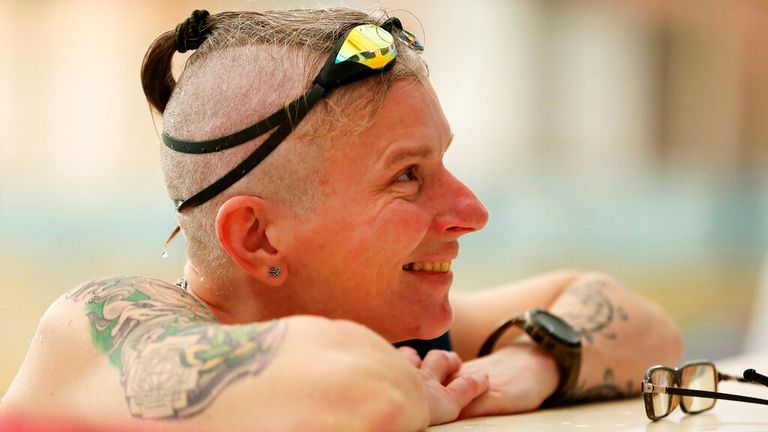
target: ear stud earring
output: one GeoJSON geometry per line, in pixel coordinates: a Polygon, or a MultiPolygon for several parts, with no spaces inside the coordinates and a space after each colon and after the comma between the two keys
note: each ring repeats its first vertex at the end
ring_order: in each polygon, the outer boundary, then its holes
{"type": "Polygon", "coordinates": [[[274,265],[270,265],[267,269],[267,274],[271,277],[272,277],[276,278],[280,276],[281,272],[280,268],[279,267],[274,265]]]}

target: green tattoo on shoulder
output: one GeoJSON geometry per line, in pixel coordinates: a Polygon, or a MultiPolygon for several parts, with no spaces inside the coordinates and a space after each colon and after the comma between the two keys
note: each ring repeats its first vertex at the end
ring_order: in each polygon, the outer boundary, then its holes
{"type": "Polygon", "coordinates": [[[83,285],[66,297],[84,303],[94,345],[120,371],[126,399],[132,415],[145,418],[182,418],[201,413],[226,386],[240,377],[257,374],[269,365],[282,342],[285,330],[281,321],[231,326],[219,324],[205,306],[191,295],[166,282],[146,278],[126,277],[93,281],[83,285]]]}

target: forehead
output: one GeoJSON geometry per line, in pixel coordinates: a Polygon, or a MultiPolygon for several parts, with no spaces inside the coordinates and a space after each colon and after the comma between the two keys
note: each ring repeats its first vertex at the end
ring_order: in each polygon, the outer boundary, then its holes
{"type": "Polygon", "coordinates": [[[434,91],[429,84],[410,80],[395,82],[388,90],[380,107],[367,127],[350,139],[342,136],[334,147],[341,152],[343,158],[368,159],[379,160],[398,148],[419,145],[435,146],[441,154],[451,139],[450,128],[434,91]]]}

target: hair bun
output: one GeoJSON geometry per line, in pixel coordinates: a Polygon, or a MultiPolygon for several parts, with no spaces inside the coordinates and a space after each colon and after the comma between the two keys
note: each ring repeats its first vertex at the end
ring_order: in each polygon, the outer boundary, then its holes
{"type": "Polygon", "coordinates": [[[176,26],[176,47],[178,52],[183,53],[189,50],[196,49],[206,40],[211,31],[207,22],[210,15],[207,10],[194,10],[189,18],[176,26]]]}

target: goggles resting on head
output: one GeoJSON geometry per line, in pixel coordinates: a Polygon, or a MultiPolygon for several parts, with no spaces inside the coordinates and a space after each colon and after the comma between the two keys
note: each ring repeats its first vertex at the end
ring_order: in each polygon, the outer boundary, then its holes
{"type": "MultiPolygon", "coordinates": [[[[201,205],[225,190],[245,176],[270,154],[297,126],[315,104],[325,95],[337,88],[391,69],[397,56],[394,39],[396,37],[407,46],[419,52],[423,51],[423,46],[412,33],[404,30],[399,19],[392,17],[379,26],[372,24],[357,25],[343,34],[335,44],[328,59],[313,81],[313,85],[308,91],[285,107],[251,126],[226,136],[210,140],[200,141],[187,141],[174,138],[163,131],[162,140],[166,146],[178,152],[197,154],[217,152],[245,143],[274,129],[271,135],[259,146],[233,169],[207,187],[187,199],[174,201],[177,212],[201,205]]],[[[177,229],[168,241],[177,233],[177,229]]]]}

